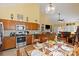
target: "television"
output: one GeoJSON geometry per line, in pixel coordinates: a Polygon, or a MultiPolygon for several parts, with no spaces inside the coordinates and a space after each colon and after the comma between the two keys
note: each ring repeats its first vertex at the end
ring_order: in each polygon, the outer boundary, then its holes
{"type": "Polygon", "coordinates": [[[50,29],[50,25],[45,25],[45,29],[50,29]]]}

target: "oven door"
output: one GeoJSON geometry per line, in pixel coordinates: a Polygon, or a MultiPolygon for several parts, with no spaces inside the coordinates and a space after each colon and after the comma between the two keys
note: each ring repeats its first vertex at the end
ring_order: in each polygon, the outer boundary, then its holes
{"type": "Polygon", "coordinates": [[[22,37],[18,36],[20,37],[16,37],[17,41],[17,43],[21,43],[26,41],[26,39],[25,41],[26,37],[22,37]]]}

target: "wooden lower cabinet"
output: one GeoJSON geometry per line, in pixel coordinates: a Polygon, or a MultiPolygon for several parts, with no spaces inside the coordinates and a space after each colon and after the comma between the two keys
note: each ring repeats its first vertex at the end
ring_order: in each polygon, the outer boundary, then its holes
{"type": "Polygon", "coordinates": [[[33,36],[31,35],[27,35],[26,38],[26,44],[28,45],[34,43],[32,42],[33,40],[33,36]]]}
{"type": "Polygon", "coordinates": [[[17,47],[16,46],[16,37],[4,37],[3,42],[3,50],[13,48],[17,47]]]}

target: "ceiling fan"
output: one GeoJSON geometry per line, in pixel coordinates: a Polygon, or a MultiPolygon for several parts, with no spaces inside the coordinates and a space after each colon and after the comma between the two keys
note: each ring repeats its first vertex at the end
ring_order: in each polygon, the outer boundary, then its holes
{"type": "Polygon", "coordinates": [[[58,21],[63,21],[65,20],[60,18],[60,13],[58,13],[59,18],[58,21]]]}

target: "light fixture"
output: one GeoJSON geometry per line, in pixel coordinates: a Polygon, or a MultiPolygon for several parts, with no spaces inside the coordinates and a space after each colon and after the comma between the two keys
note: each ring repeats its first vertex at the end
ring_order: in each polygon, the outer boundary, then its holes
{"type": "Polygon", "coordinates": [[[52,12],[56,9],[55,8],[52,3],[49,3],[49,4],[46,9],[46,11],[47,13],[52,12]]]}
{"type": "Polygon", "coordinates": [[[62,14],[58,13],[58,21],[61,22],[65,20],[63,19],[59,18],[62,16],[60,15],[62,14]]]}

